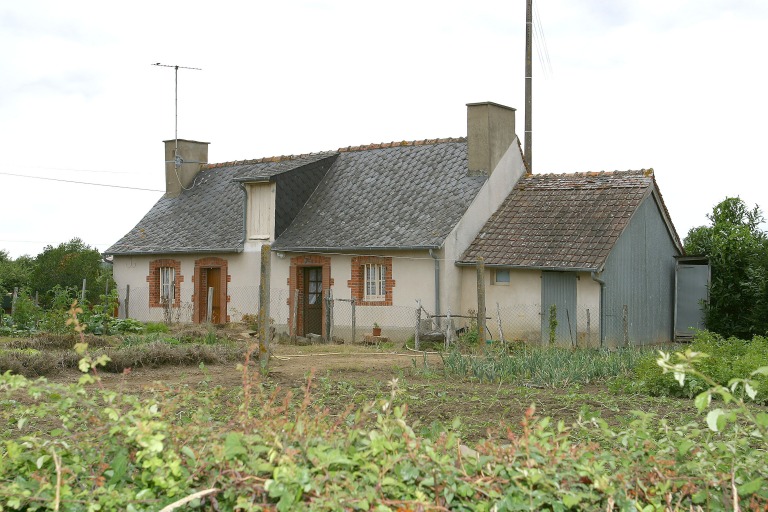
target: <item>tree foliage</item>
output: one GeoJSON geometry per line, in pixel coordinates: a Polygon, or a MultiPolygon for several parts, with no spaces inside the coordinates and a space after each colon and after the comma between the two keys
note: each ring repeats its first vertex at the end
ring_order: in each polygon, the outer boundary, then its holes
{"type": "Polygon", "coordinates": [[[56,247],[49,245],[36,257],[30,280],[30,288],[41,293],[40,302],[44,305],[48,305],[54,298],[53,290],[56,286],[81,290],[84,278],[86,282],[87,301],[96,301],[105,289],[105,279],[110,279],[109,269],[103,267],[101,254],[95,249],[88,246],[80,238],[74,238],[68,242],[60,244],[56,247]]]}
{"type": "Polygon", "coordinates": [[[0,249],[0,294],[9,293],[16,288],[22,289],[28,286],[30,277],[35,260],[28,256],[22,256],[14,260],[10,257],[6,251],[0,249]]]}
{"type": "Polygon", "coordinates": [[[690,229],[684,243],[687,254],[708,256],[711,267],[711,281],[708,304],[705,309],[707,328],[726,337],[733,336],[747,338],[768,333],[768,235],[759,228],[765,220],[761,211],[757,206],[751,209],[739,198],[727,198],[714,207],[712,214],[708,215],[711,225],[690,229]]]}

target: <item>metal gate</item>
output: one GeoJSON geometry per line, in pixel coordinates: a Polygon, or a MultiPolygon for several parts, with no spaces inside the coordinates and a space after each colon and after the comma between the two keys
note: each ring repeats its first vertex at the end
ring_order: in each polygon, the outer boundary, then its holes
{"type": "Polygon", "coordinates": [[[710,281],[710,267],[707,257],[682,257],[677,259],[676,268],[675,295],[676,293],[674,334],[676,340],[689,340],[693,335],[695,329],[705,329],[705,318],[703,305],[708,301],[708,293],[710,281]]]}
{"type": "Polygon", "coordinates": [[[556,316],[557,324],[555,334],[555,343],[559,345],[566,345],[571,346],[575,344],[577,333],[576,325],[577,309],[576,272],[564,272],[542,271],[541,331],[543,344],[549,344],[550,328],[550,309],[553,304],[556,308],[556,316]]]}

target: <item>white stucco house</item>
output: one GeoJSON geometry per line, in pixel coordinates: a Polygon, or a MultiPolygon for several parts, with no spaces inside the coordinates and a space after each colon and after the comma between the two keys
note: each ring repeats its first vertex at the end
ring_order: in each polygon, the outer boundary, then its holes
{"type": "MultiPolygon", "coordinates": [[[[377,144],[343,148],[328,152],[212,164],[208,163],[208,143],[185,140],[165,141],[166,193],[130,232],[105,251],[113,257],[114,277],[122,293],[130,288],[131,317],[158,321],[168,309],[189,310],[181,318],[194,322],[204,321],[210,309],[213,323],[237,321],[244,312],[252,312],[256,295],[242,290],[258,290],[261,245],[272,245],[271,291],[286,307],[285,321],[277,329],[303,334],[326,332],[325,297],[332,288],[334,297],[354,299],[356,306],[388,324],[393,308],[414,308],[418,299],[430,313],[465,312],[477,304],[474,261],[482,255],[488,268],[488,300],[505,303],[561,304],[560,311],[588,304],[595,313],[595,332],[608,333],[602,318],[617,282],[631,274],[648,276],[646,291],[661,310],[674,310],[666,296],[673,276],[666,270],[683,251],[651,171],[558,175],[527,175],[515,129],[515,109],[489,102],[467,104],[467,137],[377,144]]],[[[540,318],[538,314],[525,338],[533,338],[540,318]]],[[[640,316],[639,306],[629,310],[640,316]]]]}

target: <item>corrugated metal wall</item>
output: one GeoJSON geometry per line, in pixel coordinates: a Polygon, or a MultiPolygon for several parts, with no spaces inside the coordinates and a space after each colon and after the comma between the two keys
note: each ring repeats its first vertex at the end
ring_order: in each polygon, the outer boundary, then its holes
{"type": "Polygon", "coordinates": [[[542,309],[541,313],[542,325],[542,344],[549,344],[550,324],[550,309],[552,305],[556,305],[556,316],[557,322],[555,339],[556,345],[569,346],[575,345],[577,333],[577,296],[576,281],[577,276],[575,272],[554,272],[544,271],[542,275],[542,309]]]}
{"type": "Polygon", "coordinates": [[[679,254],[664,222],[654,197],[650,194],[640,206],[608,258],[605,269],[601,277],[605,282],[603,302],[603,333],[605,346],[621,346],[627,338],[631,344],[649,344],[671,341],[673,333],[675,256],[679,254]]]}

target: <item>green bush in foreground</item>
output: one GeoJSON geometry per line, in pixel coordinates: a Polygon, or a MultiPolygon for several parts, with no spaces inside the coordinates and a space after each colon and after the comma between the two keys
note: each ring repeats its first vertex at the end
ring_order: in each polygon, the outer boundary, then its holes
{"type": "MultiPolygon", "coordinates": [[[[292,410],[290,397],[280,399],[252,381],[248,357],[243,368],[243,393],[230,407],[238,411],[234,419],[222,420],[214,412],[224,398],[216,388],[204,393],[182,389],[157,391],[151,396],[138,396],[100,389],[94,367],[108,363],[108,358],[88,356],[80,343],[80,367],[85,372],[80,383],[66,386],[7,374],[0,376],[0,419],[7,427],[0,438],[0,510],[95,510],[168,511],[188,499],[185,510],[481,510],[691,510],[762,509],[768,505],[768,468],[765,463],[768,415],[754,415],[727,390],[712,388],[736,408],[711,410],[707,417],[708,428],[695,425],[672,425],[641,413],[622,431],[613,431],[600,419],[571,427],[536,418],[532,406],[516,431],[502,426],[499,434],[476,447],[476,451],[462,449],[459,439],[450,430],[432,439],[418,437],[407,423],[405,410],[397,405],[398,380],[392,379],[390,398],[334,417],[314,405],[310,378],[302,405],[292,410]],[[575,444],[574,437],[591,439],[575,444]]],[[[668,355],[660,361],[679,381],[687,374],[703,378],[692,369],[698,358],[689,356],[674,364],[668,355]]],[[[704,411],[712,393],[702,393],[695,403],[704,411]]],[[[753,396],[750,380],[736,382],[753,396]]]]}
{"type": "MultiPolygon", "coordinates": [[[[757,368],[768,365],[768,337],[756,336],[751,340],[745,340],[733,337],[727,339],[717,334],[706,331],[698,331],[689,347],[693,352],[706,353],[709,357],[696,360],[695,369],[719,384],[725,386],[733,379],[748,375],[757,368]]],[[[682,386],[676,381],[671,373],[663,373],[655,358],[648,354],[638,364],[635,371],[639,388],[653,395],[685,397],[692,398],[710,387],[708,383],[699,377],[693,376],[685,380],[682,386]]],[[[768,402],[768,377],[758,375],[755,379],[760,402],[768,402]]]]}

